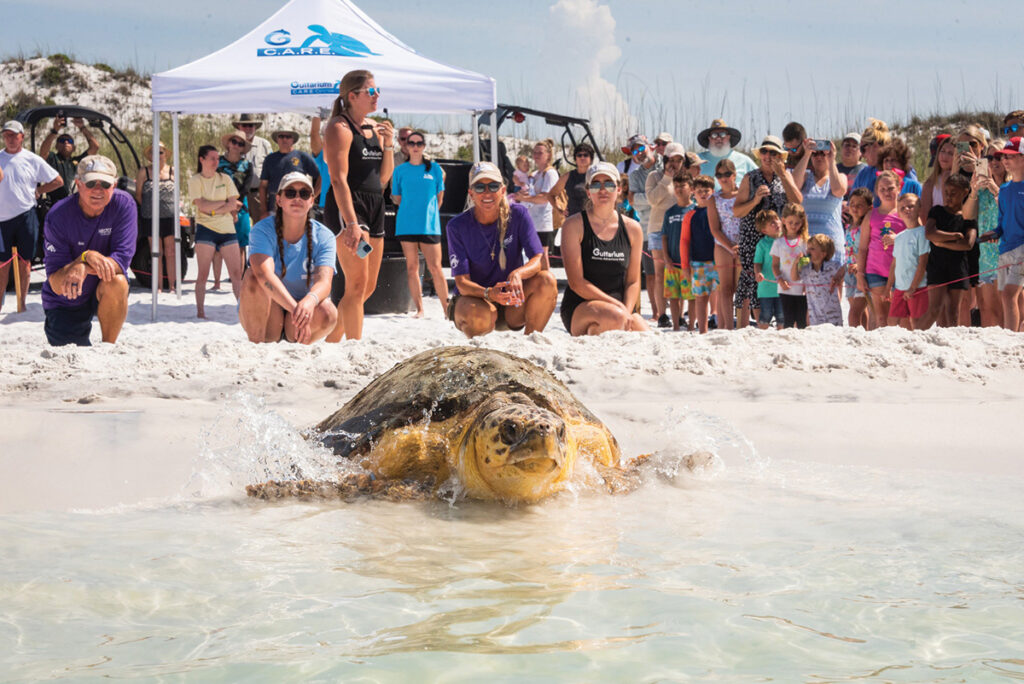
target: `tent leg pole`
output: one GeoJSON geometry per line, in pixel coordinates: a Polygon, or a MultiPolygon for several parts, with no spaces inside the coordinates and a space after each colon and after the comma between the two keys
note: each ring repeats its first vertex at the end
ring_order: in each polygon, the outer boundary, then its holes
{"type": "Polygon", "coordinates": [[[471,116],[471,121],[473,160],[474,164],[480,161],[480,150],[479,127],[479,112],[474,111],[471,116]]]}
{"type": "Polygon", "coordinates": [[[177,298],[180,302],[182,295],[182,271],[181,267],[182,261],[180,213],[180,196],[178,168],[179,154],[179,112],[172,112],[172,169],[174,184],[174,232],[175,266],[177,270],[175,274],[175,286],[177,298]]]}
{"type": "Polygon", "coordinates": [[[159,286],[159,266],[161,257],[159,235],[159,174],[160,112],[153,111],[152,152],[151,160],[154,178],[153,187],[151,194],[151,244],[151,288],[152,302],[151,319],[153,323],[157,320],[157,310],[159,286]]]}

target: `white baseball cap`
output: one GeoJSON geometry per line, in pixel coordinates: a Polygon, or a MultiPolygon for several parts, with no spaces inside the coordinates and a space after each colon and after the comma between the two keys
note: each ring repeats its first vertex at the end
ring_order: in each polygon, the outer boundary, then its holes
{"type": "Polygon", "coordinates": [[[471,186],[481,180],[490,180],[504,183],[504,180],[499,169],[494,163],[486,161],[480,161],[472,166],[470,173],[469,185],[471,186]]]}
{"type": "Polygon", "coordinates": [[[295,183],[300,183],[306,185],[310,190],[314,190],[314,185],[310,176],[302,172],[294,171],[283,176],[278,186],[278,191],[280,191],[295,183]]]}
{"type": "Polygon", "coordinates": [[[4,125],[2,129],[3,132],[10,131],[20,134],[24,134],[24,128],[21,122],[14,120],[8,120],[4,125]]]}
{"type": "Polygon", "coordinates": [[[94,180],[101,180],[116,184],[118,180],[118,174],[117,169],[113,161],[102,155],[91,155],[83,158],[77,165],[77,177],[84,182],[88,182],[94,180]]]}

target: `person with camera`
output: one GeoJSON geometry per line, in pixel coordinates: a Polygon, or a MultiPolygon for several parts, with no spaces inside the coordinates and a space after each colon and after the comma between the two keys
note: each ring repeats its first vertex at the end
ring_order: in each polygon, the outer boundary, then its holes
{"type": "Polygon", "coordinates": [[[71,194],[75,189],[76,165],[87,156],[96,154],[100,146],[83,118],[77,117],[72,119],[72,123],[87,141],[87,149],[76,155],[73,134],[60,131],[67,126],[67,117],[55,117],[52,121],[49,129],[39,148],[39,156],[44,158],[50,166],[57,170],[64,182],[63,188],[59,188],[49,194],[51,202],[55,202],[71,194]]]}
{"type": "Polygon", "coordinates": [[[477,162],[470,170],[469,187],[470,209],[451,219],[447,226],[451,271],[456,286],[447,309],[448,317],[469,338],[500,330],[524,330],[526,334],[543,330],[553,313],[557,298],[557,281],[550,270],[542,270],[542,246],[527,209],[519,204],[509,204],[502,175],[497,166],[490,162],[477,162]]]}
{"type": "MultiPolygon", "coordinates": [[[[808,138],[803,141],[804,153],[792,171],[794,182],[801,190],[804,210],[807,216],[809,235],[823,234],[830,238],[833,244],[841,246],[846,243],[842,220],[842,205],[847,189],[847,177],[839,171],[836,161],[836,147],[831,140],[816,140],[808,138]]],[[[832,279],[833,289],[841,286],[845,273],[840,269],[832,279]]],[[[842,267],[844,254],[841,249],[835,249],[831,260],[842,267]]]]}

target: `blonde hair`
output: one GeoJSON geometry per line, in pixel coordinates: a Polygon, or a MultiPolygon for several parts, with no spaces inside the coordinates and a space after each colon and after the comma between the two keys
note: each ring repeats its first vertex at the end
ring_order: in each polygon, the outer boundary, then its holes
{"type": "Polygon", "coordinates": [[[807,238],[807,246],[809,247],[813,245],[819,247],[824,253],[824,261],[828,261],[832,259],[835,254],[835,243],[830,237],[824,234],[816,234],[807,238]]]}
{"type": "Polygon", "coordinates": [[[800,239],[806,242],[809,237],[809,226],[806,213],[802,205],[791,202],[784,207],[782,215],[783,219],[793,216],[798,217],[801,221],[800,239]]]}
{"type": "Polygon", "coordinates": [[[890,130],[885,122],[874,118],[868,118],[869,124],[862,134],[861,144],[874,142],[882,146],[887,145],[891,138],[890,130]]]}
{"type": "MultiPolygon", "coordinates": [[[[930,174],[926,181],[930,181],[934,184],[937,184],[943,171],[939,160],[939,156],[944,146],[949,145],[954,145],[954,136],[950,136],[941,140],[936,148],[935,157],[935,161],[930,174]]],[[[952,172],[952,166],[948,171],[952,172]]]]}
{"type": "Polygon", "coordinates": [[[373,74],[367,70],[353,70],[345,74],[342,78],[339,85],[339,94],[336,98],[333,104],[331,116],[333,117],[338,116],[347,111],[349,106],[348,95],[353,92],[362,89],[366,82],[374,78],[373,74]]]}
{"type": "Polygon", "coordinates": [[[538,166],[538,171],[543,170],[553,165],[554,157],[554,140],[547,138],[537,142],[534,146],[543,146],[548,154],[547,166],[543,169],[538,166]]]}
{"type": "Polygon", "coordinates": [[[757,213],[755,217],[755,225],[759,231],[763,231],[764,227],[774,221],[779,220],[778,214],[774,210],[769,209],[765,210],[762,210],[757,213]]]}

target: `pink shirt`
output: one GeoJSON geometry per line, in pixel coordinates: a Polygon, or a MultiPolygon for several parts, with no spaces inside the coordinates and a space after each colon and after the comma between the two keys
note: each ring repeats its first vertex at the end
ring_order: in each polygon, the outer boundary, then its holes
{"type": "Polygon", "coordinates": [[[893,246],[883,247],[882,236],[886,234],[899,234],[905,230],[905,224],[896,211],[883,215],[876,208],[872,208],[870,216],[870,226],[871,230],[866,265],[866,273],[873,274],[884,277],[888,277],[893,256],[893,246]]]}

